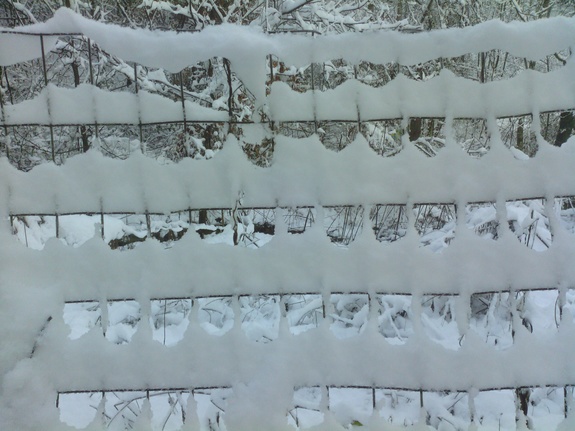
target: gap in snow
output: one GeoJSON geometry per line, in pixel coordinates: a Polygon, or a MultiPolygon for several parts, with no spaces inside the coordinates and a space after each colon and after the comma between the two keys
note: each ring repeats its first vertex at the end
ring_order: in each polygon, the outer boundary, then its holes
{"type": "Polygon", "coordinates": [[[407,129],[409,141],[420,151],[427,156],[430,157],[437,155],[440,150],[445,147],[446,140],[445,135],[445,118],[410,118],[409,120],[407,129]]]}
{"type": "Polygon", "coordinates": [[[138,329],[142,315],[140,305],[136,300],[120,300],[118,301],[108,301],[107,306],[107,323],[104,335],[106,339],[115,344],[125,344],[130,342],[138,329]]]}
{"type": "Polygon", "coordinates": [[[421,315],[420,313],[421,324],[426,335],[433,341],[450,350],[459,350],[464,340],[464,334],[459,333],[458,323],[456,319],[458,313],[456,309],[457,303],[455,295],[431,295],[427,294],[422,296],[421,301],[421,315]]]}
{"type": "Polygon", "coordinates": [[[479,158],[487,154],[491,147],[490,137],[487,126],[487,121],[484,119],[453,119],[453,134],[455,139],[466,153],[475,158],[479,158]]]}
{"type": "Polygon", "coordinates": [[[361,232],[363,227],[363,217],[364,208],[361,206],[339,206],[335,207],[324,207],[324,227],[326,232],[332,243],[334,243],[339,246],[347,246],[356,239],[361,232]]]}
{"type": "MultiPolygon", "coordinates": [[[[238,301],[240,313],[239,322],[248,340],[266,343],[278,338],[281,321],[286,319],[291,335],[297,335],[318,328],[327,316],[331,331],[339,340],[362,334],[369,320],[376,319],[379,332],[390,345],[404,345],[417,332],[412,295],[390,293],[376,293],[370,300],[370,294],[359,291],[355,293],[330,293],[325,305],[321,293],[289,293],[262,295],[219,296],[178,298],[156,298],[150,300],[150,314],[147,322],[141,322],[141,304],[134,300],[108,300],[105,337],[114,344],[128,343],[141,325],[149,324],[153,339],[166,346],[173,346],[183,340],[190,325],[202,327],[209,335],[220,336],[231,330],[236,323],[233,301],[238,301]],[[192,316],[192,306],[197,303],[198,313],[192,316]],[[376,313],[371,317],[370,309],[375,307],[376,313]]],[[[459,328],[463,325],[472,330],[488,345],[498,350],[512,347],[514,334],[519,324],[537,336],[550,336],[557,332],[561,319],[570,313],[575,322],[575,289],[567,289],[563,300],[557,288],[475,293],[464,304],[459,301],[460,295],[428,294],[422,295],[419,316],[423,330],[428,338],[451,350],[458,350],[465,341],[459,328]],[[458,322],[458,316],[470,315],[469,322],[458,322]],[[464,306],[463,314],[458,308],[464,306]]],[[[100,302],[93,300],[65,302],[63,310],[63,319],[70,329],[68,336],[71,340],[79,339],[95,328],[103,333],[103,324],[100,302]]]]}
{"type": "Polygon", "coordinates": [[[520,242],[529,248],[538,251],[543,251],[548,249],[552,245],[553,237],[548,216],[546,215],[544,199],[532,199],[520,201],[506,201],[507,222],[510,229],[517,237],[520,242]]]}
{"type": "Polygon", "coordinates": [[[203,297],[197,298],[198,306],[198,323],[208,334],[213,335],[220,336],[228,332],[234,325],[234,311],[232,307],[232,296],[214,296],[212,297],[203,297]]]}
{"type": "Polygon", "coordinates": [[[370,304],[369,295],[364,293],[342,294],[332,293],[330,296],[330,309],[326,312],[331,318],[330,329],[338,339],[343,339],[359,335],[366,329],[366,325],[368,321],[370,304]]]}
{"type": "Polygon", "coordinates": [[[567,231],[575,235],[575,196],[569,196],[563,197],[555,198],[554,203],[554,208],[556,216],[559,220],[562,227],[567,231]]]}
{"type": "Polygon", "coordinates": [[[232,394],[232,388],[213,388],[178,389],[160,390],[110,390],[90,392],[75,392],[59,393],[58,398],[58,406],[60,414],[60,420],[64,423],[79,429],[83,429],[91,425],[108,429],[133,429],[141,417],[151,413],[151,420],[149,424],[152,430],[171,431],[180,430],[184,424],[195,423],[210,430],[225,430],[224,419],[228,399],[232,394]]]}
{"type": "Polygon", "coordinates": [[[413,212],[415,219],[415,227],[420,237],[420,246],[429,248],[433,252],[440,252],[449,246],[450,242],[455,238],[456,216],[455,204],[443,204],[417,204],[413,205],[413,212]]]}
{"type": "Polygon", "coordinates": [[[516,57],[499,49],[495,49],[486,52],[466,54],[458,57],[434,59],[426,62],[409,65],[401,65],[395,61],[384,64],[378,64],[367,61],[353,62],[340,58],[318,63],[305,64],[300,66],[290,65],[273,55],[267,55],[266,60],[267,67],[266,86],[269,93],[272,82],[284,82],[293,90],[302,93],[309,91],[327,91],[335,88],[350,80],[356,80],[361,83],[376,88],[384,86],[401,74],[415,81],[425,81],[439,75],[442,69],[448,70],[460,77],[483,82],[497,81],[511,78],[526,70],[535,70],[545,73],[559,69],[565,65],[565,61],[560,59],[569,58],[569,48],[534,62],[528,62],[523,58],[516,57]]]}
{"type": "Polygon", "coordinates": [[[318,328],[325,317],[325,307],[323,303],[322,296],[319,294],[286,294],[282,295],[282,301],[285,308],[285,316],[288,322],[290,334],[297,335],[312,329],[318,328]]]}
{"type": "MultiPolygon", "coordinates": [[[[481,430],[516,429],[516,400],[521,393],[527,393],[528,419],[535,429],[553,429],[565,419],[565,407],[574,401],[573,387],[560,387],[554,386],[462,392],[450,391],[423,391],[363,386],[304,386],[294,388],[290,407],[286,405],[287,423],[297,429],[306,429],[324,423],[327,414],[345,428],[368,426],[373,421],[398,426],[412,426],[420,423],[422,406],[425,412],[424,423],[434,429],[467,429],[472,423],[481,430]]],[[[174,431],[185,425],[196,424],[211,430],[225,430],[225,412],[234,399],[233,387],[216,388],[125,390],[66,392],[58,394],[58,406],[61,422],[82,430],[92,424],[115,429],[131,429],[141,416],[151,413],[151,430],[174,431]]]]}
{"type": "Polygon", "coordinates": [[[537,138],[532,126],[532,115],[521,116],[498,119],[497,122],[501,138],[504,144],[513,154],[517,159],[522,160],[535,157],[538,150],[537,138]]]}
{"type": "Polygon", "coordinates": [[[388,343],[395,345],[404,345],[415,332],[413,321],[412,300],[411,295],[391,294],[376,295],[379,306],[378,315],[378,325],[379,331],[385,338],[388,343]]]}
{"type": "Polygon", "coordinates": [[[465,223],[467,228],[472,231],[477,235],[482,238],[496,240],[499,235],[499,224],[495,202],[481,202],[477,203],[470,203],[466,205],[465,212],[466,218],[465,223]]]}
{"type": "Polygon", "coordinates": [[[360,132],[367,141],[369,146],[373,150],[379,155],[383,157],[391,157],[397,154],[403,149],[402,138],[404,133],[401,120],[396,119],[394,120],[370,121],[362,122],[360,125],[360,132]]]}
{"type": "MultiPolygon", "coordinates": [[[[206,242],[245,246],[249,248],[261,248],[276,235],[275,208],[224,208],[175,211],[166,215],[126,213],[44,215],[11,215],[12,232],[22,244],[34,249],[43,249],[46,242],[51,238],[59,238],[63,243],[77,247],[95,236],[103,237],[113,250],[130,250],[151,236],[168,248],[192,229],[206,242]]],[[[544,199],[524,199],[505,202],[506,222],[521,243],[534,250],[543,251],[551,246],[554,234],[548,217],[544,199]]],[[[414,203],[413,208],[414,226],[420,237],[420,246],[437,253],[443,251],[455,239],[456,209],[454,204],[440,203],[414,203]]],[[[362,233],[364,219],[364,206],[325,206],[323,225],[327,235],[335,245],[347,247],[362,233]]],[[[369,219],[376,238],[379,242],[391,243],[404,237],[409,227],[407,209],[405,204],[378,204],[370,206],[369,219]]],[[[496,202],[473,202],[465,205],[465,226],[483,238],[496,239],[501,235],[496,202]]],[[[317,217],[315,207],[283,207],[283,221],[289,233],[303,233],[314,224],[317,217]]],[[[561,227],[573,234],[575,227],[575,198],[567,196],[554,199],[554,211],[561,227]]]]}
{"type": "MultiPolygon", "coordinates": [[[[21,107],[23,114],[32,111],[40,113],[31,123],[38,121],[38,125],[18,124],[0,130],[0,150],[18,170],[27,171],[40,164],[52,162],[60,165],[70,158],[94,149],[109,158],[124,160],[137,153],[146,155],[161,164],[172,164],[186,159],[207,160],[214,158],[225,145],[237,145],[233,142],[227,142],[230,135],[235,136],[247,159],[256,166],[268,168],[274,165],[275,138],[281,136],[303,139],[316,136],[326,149],[338,152],[349,146],[361,134],[370,148],[383,157],[394,157],[404,149],[403,137],[425,155],[432,157],[440,153],[448,141],[446,136],[450,136],[470,157],[479,158],[488,153],[492,145],[492,137],[484,118],[455,118],[448,128],[444,118],[420,117],[413,116],[407,119],[407,128],[401,119],[319,121],[288,121],[274,122],[266,117],[255,123],[240,123],[227,121],[173,120],[162,122],[145,122],[138,118],[137,106],[121,108],[124,116],[130,109],[135,110],[131,118],[117,117],[118,124],[110,124],[91,116],[79,118],[70,125],[52,121],[46,115],[45,100],[26,101],[21,107]]],[[[574,131],[564,125],[573,111],[541,112],[539,131],[534,127],[532,114],[497,118],[498,137],[517,159],[526,160],[536,156],[541,142],[560,147],[571,137],[574,131]]],[[[106,106],[113,105],[114,100],[106,101],[106,106]]]]}

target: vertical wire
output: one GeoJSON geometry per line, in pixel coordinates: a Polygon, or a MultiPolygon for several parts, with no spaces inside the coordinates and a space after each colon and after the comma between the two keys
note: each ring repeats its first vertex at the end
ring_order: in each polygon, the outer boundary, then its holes
{"type": "MultiPolygon", "coordinates": [[[[90,38],[87,38],[88,51],[89,71],[90,83],[93,87],[94,85],[93,62],[92,57],[92,43],[90,38]]],[[[96,113],[94,116],[95,136],[97,140],[99,136],[98,123],[96,113]]]]}
{"type": "MultiPolygon", "coordinates": [[[[144,145],[143,140],[143,130],[141,116],[141,109],[138,109],[138,121],[139,131],[140,149],[143,154],[145,153],[144,145]]],[[[134,63],[133,70],[134,68],[134,73],[135,93],[138,98],[138,106],[140,105],[139,100],[139,89],[138,80],[137,67],[137,63],[134,63]]]]}
{"type": "MultiPolygon", "coordinates": [[[[57,162],[55,161],[55,147],[52,120],[50,112],[50,99],[48,93],[47,98],[47,106],[48,114],[50,122],[49,127],[50,134],[51,156],[53,163],[57,162]]],[[[41,49],[42,61],[43,73],[45,88],[48,84],[47,71],[46,60],[44,39],[44,35],[42,34],[40,35],[41,49]]]]}

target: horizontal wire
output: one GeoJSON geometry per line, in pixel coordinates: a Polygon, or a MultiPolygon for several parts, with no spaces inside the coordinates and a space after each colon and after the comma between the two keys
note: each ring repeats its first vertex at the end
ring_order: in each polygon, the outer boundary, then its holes
{"type": "MultiPolygon", "coordinates": [[[[421,388],[394,386],[380,386],[376,385],[372,386],[364,385],[311,385],[307,386],[294,386],[294,389],[327,387],[329,389],[359,389],[403,391],[408,392],[441,393],[467,393],[476,389],[473,387],[462,389],[445,388],[441,389],[437,388],[421,388]]],[[[95,393],[93,394],[120,392],[190,392],[200,390],[216,390],[220,389],[225,390],[233,389],[233,385],[228,385],[224,386],[178,387],[161,388],[129,389],[126,388],[118,389],[70,390],[62,391],[58,391],[58,395],[95,393]]],[[[544,388],[575,388],[575,383],[561,384],[563,385],[549,384],[512,386],[491,387],[487,388],[477,389],[480,392],[485,392],[505,390],[514,390],[544,388]]]]}
{"type": "MultiPolygon", "coordinates": [[[[0,126],[15,128],[22,127],[78,127],[82,126],[101,127],[107,127],[128,126],[132,127],[162,125],[205,124],[223,124],[246,125],[271,125],[294,124],[305,123],[309,124],[330,123],[358,123],[358,119],[345,119],[323,120],[304,118],[306,119],[257,121],[251,120],[217,120],[203,119],[195,120],[189,119],[183,120],[172,120],[152,122],[96,122],[84,122],[62,123],[14,123],[0,122],[0,126]]],[[[359,120],[360,124],[368,123],[394,121],[400,121],[404,119],[438,120],[445,119],[445,116],[410,116],[406,115],[405,117],[387,117],[375,119],[359,120]]],[[[497,119],[507,119],[519,117],[531,116],[533,112],[522,112],[512,115],[494,117],[497,119]]],[[[575,110],[575,106],[571,108],[543,111],[539,112],[540,115],[567,112],[575,110]]],[[[474,117],[453,117],[454,120],[469,120],[486,119],[486,116],[478,116],[474,117]]],[[[9,104],[5,106],[17,106],[9,104]]],[[[282,135],[282,133],[275,133],[282,135]]]]}
{"type": "MultiPolygon", "coordinates": [[[[170,216],[188,212],[211,211],[233,211],[234,207],[211,207],[191,208],[176,210],[167,212],[151,211],[138,212],[130,211],[93,211],[51,212],[15,213],[9,212],[8,216],[12,218],[25,217],[56,217],[86,215],[92,216],[99,215],[154,216],[170,216]]],[[[387,203],[378,203],[355,205],[346,204],[336,205],[321,205],[321,207],[326,209],[378,207],[387,206],[406,206],[406,203],[391,202],[387,203]]],[[[238,207],[237,210],[246,211],[254,211],[284,209],[315,209],[316,205],[308,205],[288,206],[280,205],[278,206],[238,207]]],[[[456,206],[455,202],[444,201],[442,202],[414,202],[412,206],[456,206]]],[[[533,197],[524,197],[507,199],[506,202],[516,202],[540,200],[545,200],[548,198],[540,195],[533,197]]],[[[465,205],[496,204],[496,200],[476,201],[469,201],[465,205]]],[[[575,198],[575,195],[556,195],[553,199],[568,199],[575,198]]]]}
{"type": "MultiPolygon", "coordinates": [[[[410,292],[376,291],[337,291],[321,291],[291,292],[277,292],[226,294],[219,294],[197,295],[169,297],[154,297],[149,299],[149,301],[182,300],[189,300],[194,301],[202,299],[221,299],[253,297],[268,297],[275,296],[284,297],[308,295],[321,297],[325,293],[332,295],[360,295],[368,298],[368,302],[372,302],[377,301],[371,296],[417,296],[410,292]]],[[[465,295],[458,292],[443,292],[439,293],[429,292],[417,293],[423,297],[454,297],[496,294],[504,294],[525,293],[543,291],[561,291],[565,286],[545,286],[540,287],[515,289],[511,288],[487,290],[472,292],[471,295],[465,295]]],[[[101,301],[97,299],[90,298],[81,300],[66,300],[63,304],[77,304],[99,302],[101,301]]],[[[107,298],[105,302],[123,302],[132,301],[139,302],[134,298],[107,298]]],[[[575,284],[566,289],[575,289],[575,284]]]]}

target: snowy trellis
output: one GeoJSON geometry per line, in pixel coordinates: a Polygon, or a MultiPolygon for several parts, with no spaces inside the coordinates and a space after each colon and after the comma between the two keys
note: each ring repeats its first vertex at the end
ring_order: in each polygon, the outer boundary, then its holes
{"type": "Polygon", "coordinates": [[[575,43],[574,19],[558,18],[526,24],[489,22],[472,28],[408,35],[384,32],[310,38],[302,35],[267,35],[250,28],[221,26],[193,34],[154,33],[95,23],[62,9],[47,23],[0,33],[0,62],[4,70],[0,138],[7,149],[25,128],[48,131],[48,159],[54,161],[21,173],[3,158],[0,189],[3,214],[0,325],[2,331],[0,421],[12,429],[63,429],[67,427],[181,429],[303,428],[322,423],[325,428],[425,424],[440,429],[466,429],[472,422],[482,429],[510,429],[523,421],[541,429],[573,423],[575,315],[575,143],[572,137],[558,147],[547,127],[575,108],[574,59],[547,73],[527,69],[510,78],[486,83],[455,75],[448,65],[465,54],[501,50],[530,62],[570,50],[575,43]],[[224,98],[210,105],[184,89],[181,69],[213,57],[220,58],[233,94],[237,80],[250,100],[243,111],[224,98]],[[71,34],[81,35],[88,51],[86,82],[70,89],[50,84],[48,53],[71,34]],[[203,149],[203,161],[185,157],[177,163],[160,163],[161,140],[152,141],[154,127],[173,128],[176,134],[195,125],[209,131],[223,146],[203,149]],[[105,50],[131,66],[132,88],[110,89],[95,82],[91,50],[105,50]],[[35,60],[43,89],[31,98],[9,89],[10,67],[35,60]],[[82,127],[89,129],[92,151],[71,157],[59,151],[58,138],[82,127]],[[123,127],[124,161],[106,157],[105,127],[123,127]],[[444,66],[433,78],[413,80],[412,70],[434,60],[444,66]],[[146,87],[138,72],[144,68],[169,89],[170,98],[146,87]],[[273,153],[256,166],[244,154],[260,145],[273,153]],[[166,81],[164,70],[180,76],[179,85],[166,81]]]}

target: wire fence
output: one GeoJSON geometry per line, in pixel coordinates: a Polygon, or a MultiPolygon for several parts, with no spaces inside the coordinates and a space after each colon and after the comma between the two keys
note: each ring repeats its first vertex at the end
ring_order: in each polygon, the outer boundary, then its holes
{"type": "MultiPolygon", "coordinates": [[[[559,147],[573,132],[573,127],[559,133],[573,116],[572,110],[555,110],[534,113],[538,120],[534,123],[532,111],[497,118],[499,137],[487,128],[485,119],[465,116],[447,120],[443,117],[391,116],[364,118],[361,99],[345,101],[351,107],[339,120],[322,120],[325,103],[314,102],[315,110],[304,109],[288,122],[268,107],[258,105],[251,91],[242,84],[228,58],[216,57],[174,73],[123,60],[103,50],[89,38],[73,33],[26,33],[3,31],[14,36],[37,38],[40,58],[2,68],[0,85],[4,87],[0,99],[3,133],[0,137],[0,149],[18,169],[27,170],[47,159],[59,164],[71,156],[95,147],[111,157],[124,158],[137,149],[155,158],[177,161],[185,157],[208,158],[222,147],[228,133],[236,135],[250,160],[261,166],[269,166],[275,136],[308,137],[315,134],[327,148],[340,152],[361,133],[374,151],[383,156],[395,156],[409,141],[427,156],[435,156],[445,145],[446,135],[458,142],[466,152],[476,158],[488,153],[494,138],[530,157],[534,156],[542,140],[559,147]],[[250,143],[241,126],[259,125],[268,139],[250,143]],[[158,109],[161,105],[164,119],[158,119],[158,109]]],[[[490,52],[447,59],[443,58],[416,65],[353,63],[337,60],[297,67],[287,65],[271,54],[266,60],[269,65],[265,84],[267,97],[272,97],[272,84],[285,85],[294,93],[318,95],[335,89],[349,80],[377,88],[384,87],[400,74],[414,81],[428,80],[447,68],[462,77],[482,83],[511,78],[526,69],[548,73],[565,66],[570,50],[550,55],[538,62],[532,62],[495,50],[490,52]]],[[[278,103],[270,100],[271,107],[278,103]]]]}
{"type": "MultiPolygon", "coordinates": [[[[328,149],[339,152],[362,138],[381,157],[394,157],[411,145],[429,158],[436,156],[447,146],[455,144],[477,159],[503,144],[520,161],[535,157],[543,145],[560,147],[575,135],[574,109],[515,109],[513,115],[395,115],[369,115],[361,97],[343,99],[347,84],[359,84],[377,90],[399,77],[422,83],[445,71],[480,84],[511,79],[526,69],[548,74],[564,68],[571,53],[568,48],[533,62],[498,49],[417,64],[354,62],[337,59],[295,67],[270,54],[266,58],[265,101],[262,105],[236,74],[231,60],[217,56],[174,73],[123,60],[106,52],[91,39],[76,33],[31,33],[3,30],[0,34],[38,39],[38,58],[0,68],[0,153],[20,170],[27,171],[46,161],[61,165],[70,157],[96,149],[111,158],[126,159],[136,151],[166,164],[187,158],[212,159],[234,135],[249,160],[260,167],[272,166],[276,139],[317,139],[328,149]],[[290,114],[275,108],[284,96],[303,103],[300,111],[290,114]],[[347,107],[330,117],[329,100],[339,100],[347,107]]],[[[64,301],[62,320],[69,328],[70,343],[98,330],[111,344],[130,344],[138,331],[149,322],[152,339],[169,348],[185,339],[189,327],[200,326],[208,335],[219,336],[240,327],[249,341],[262,344],[281,343],[280,327],[287,327],[292,337],[313,330],[342,340],[361,336],[370,324],[390,346],[402,346],[422,333],[444,349],[458,351],[472,332],[496,351],[513,348],[519,331],[552,338],[575,317],[575,287],[562,283],[513,290],[509,286],[477,292],[409,294],[365,287],[360,281],[346,290],[272,291],[252,295],[244,285],[215,289],[213,294],[164,297],[159,287],[151,299],[109,295],[64,301]]],[[[546,251],[556,239],[575,234],[575,197],[571,194],[541,196],[541,186],[532,195],[511,200],[471,202],[377,202],[370,205],[307,205],[296,207],[244,207],[238,198],[235,207],[137,211],[9,212],[11,232],[28,247],[40,249],[53,237],[76,247],[98,235],[113,249],[128,250],[153,237],[168,248],[191,230],[207,241],[260,249],[280,230],[299,235],[317,227],[335,244],[346,248],[366,231],[381,243],[396,243],[413,231],[420,247],[439,254],[457,240],[458,229],[466,229],[487,240],[496,240],[511,231],[529,250],[546,251]]],[[[331,414],[343,427],[362,426],[377,416],[393,424],[410,426],[421,421],[436,428],[466,429],[471,423],[508,429],[526,417],[535,422],[545,415],[557,423],[572,414],[575,401],[572,381],[544,385],[503,385],[496,387],[471,388],[317,384],[294,385],[292,398],[284,407],[286,421],[299,429],[319,424],[331,414]]],[[[235,385],[186,387],[104,387],[80,390],[59,389],[55,401],[62,421],[77,428],[93,424],[109,428],[132,429],[144,420],[156,429],[171,430],[192,423],[211,430],[225,429],[227,406],[234,402],[235,385]]],[[[36,361],[41,336],[55,325],[51,315],[40,330],[29,357],[36,361]]],[[[233,342],[246,341],[234,335],[233,342]]]]}
{"type": "MultiPolygon", "coordinates": [[[[287,422],[298,428],[306,428],[322,422],[324,416],[329,414],[336,417],[341,426],[366,426],[374,412],[381,412],[392,424],[409,426],[418,423],[420,408],[430,411],[428,422],[434,427],[450,425],[460,427],[476,422],[483,426],[507,427],[514,424],[515,418],[503,409],[525,398],[525,393],[531,394],[528,398],[529,414],[537,420],[548,407],[546,402],[560,400],[563,410],[553,411],[556,423],[569,414],[568,404],[573,396],[573,386],[493,388],[474,392],[446,390],[423,391],[406,388],[387,388],[372,386],[352,386],[314,386],[295,388],[291,405],[286,407],[287,422]],[[498,397],[506,401],[500,407],[499,415],[489,416],[485,406],[498,397]],[[349,402],[349,398],[364,399],[368,407],[363,409],[356,405],[348,406],[347,413],[342,402],[349,402]],[[401,414],[393,413],[395,405],[402,405],[408,413],[401,414]]],[[[233,397],[233,387],[214,387],[93,391],[61,392],[58,396],[58,405],[66,422],[79,425],[94,423],[110,428],[120,423],[130,428],[140,416],[152,413],[158,424],[169,431],[189,423],[206,425],[213,429],[224,429],[229,398],[233,397]],[[75,421],[69,410],[81,406],[93,412],[83,421],[75,421]],[[211,409],[202,408],[211,403],[211,409]]]]}
{"type": "Polygon", "coordinates": [[[469,329],[481,336],[484,342],[499,351],[512,347],[518,325],[539,336],[543,333],[550,334],[557,331],[568,309],[571,314],[567,319],[575,318],[575,288],[541,287],[529,290],[487,291],[474,293],[466,298],[457,293],[428,293],[416,295],[390,292],[326,292],[250,294],[160,298],[152,298],[149,304],[140,304],[137,300],[128,298],[110,299],[101,303],[93,300],[78,300],[64,303],[63,320],[69,326],[71,339],[77,339],[98,326],[107,339],[116,344],[129,343],[140,325],[145,325],[147,319],[152,327],[152,338],[167,346],[175,345],[183,339],[190,324],[199,325],[210,335],[220,336],[232,329],[234,325],[241,326],[249,340],[266,343],[279,338],[278,329],[286,319],[290,334],[296,335],[322,327],[324,321],[328,321],[331,332],[338,338],[347,338],[363,334],[371,318],[377,320],[378,331],[391,345],[402,345],[415,335],[413,320],[418,317],[413,310],[417,308],[427,317],[421,320],[427,336],[447,349],[458,350],[464,342],[465,333],[469,329]],[[457,329],[453,341],[433,331],[436,326],[451,326],[455,328],[468,327],[464,333],[457,329]],[[266,326],[265,336],[255,336],[250,330],[250,324],[266,326]],[[468,322],[458,324],[455,315],[467,315],[468,322]],[[142,308],[151,310],[148,316],[143,316],[142,308]],[[119,337],[120,333],[129,333],[128,337],[119,337]],[[465,313],[456,313],[460,307],[465,313]],[[234,310],[241,310],[236,316],[234,310]],[[107,313],[101,313],[107,307],[107,313]]]}
{"type": "Polygon", "coordinates": [[[276,217],[281,217],[283,223],[281,228],[292,234],[301,234],[319,222],[328,238],[338,246],[348,246],[360,235],[367,220],[377,242],[392,243],[406,236],[409,229],[415,229],[420,238],[420,246],[426,247],[435,252],[442,252],[456,236],[455,230],[459,223],[480,237],[496,241],[503,229],[508,229],[516,235],[519,241],[529,248],[539,251],[548,249],[552,244],[554,234],[562,232],[575,232],[573,213],[575,209],[575,199],[572,195],[554,198],[552,204],[553,214],[547,214],[546,198],[519,199],[505,202],[504,209],[493,202],[472,202],[465,205],[464,220],[458,220],[457,205],[448,203],[382,204],[372,205],[368,208],[348,205],[322,207],[323,220],[318,220],[318,211],[313,205],[293,208],[220,208],[188,209],[166,213],[145,212],[141,213],[127,211],[90,213],[76,212],[71,213],[11,214],[10,219],[13,234],[28,247],[42,248],[49,238],[59,238],[65,243],[77,247],[97,234],[114,249],[129,250],[149,238],[155,239],[169,247],[191,230],[204,239],[224,238],[226,231],[241,232],[235,242],[228,240],[230,244],[258,248],[268,242],[276,233],[276,217]],[[552,229],[549,215],[556,218],[558,222],[552,229]],[[504,217],[508,223],[501,225],[499,220],[504,217]]]}

